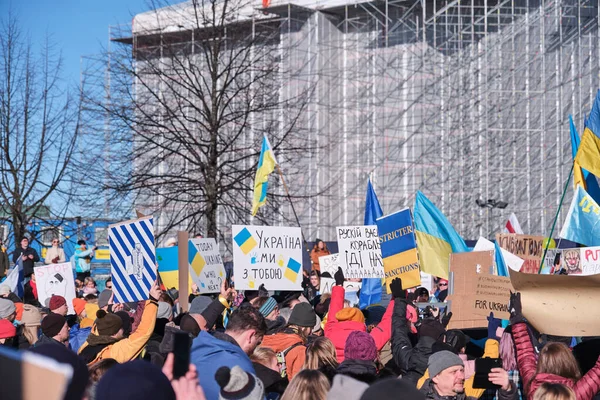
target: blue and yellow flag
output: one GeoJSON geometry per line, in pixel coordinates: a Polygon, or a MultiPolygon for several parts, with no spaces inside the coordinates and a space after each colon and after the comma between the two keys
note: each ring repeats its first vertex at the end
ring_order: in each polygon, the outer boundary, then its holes
{"type": "Polygon", "coordinates": [[[595,176],[584,169],[582,169],[578,162],[575,161],[576,156],[579,148],[579,136],[575,126],[571,115],[569,115],[570,127],[570,133],[572,149],[572,153],[574,161],[574,184],[575,190],[580,184],[596,202],[600,201],[600,187],[595,176]]]}
{"type": "Polygon", "coordinates": [[[586,191],[580,186],[578,186],[568,212],[565,223],[560,234],[562,238],[588,246],[600,246],[600,207],[586,191]]]}
{"type": "Polygon", "coordinates": [[[415,232],[420,263],[421,271],[448,280],[449,262],[450,253],[467,252],[468,248],[463,240],[440,210],[422,193],[418,191],[416,196],[414,210],[414,218],[415,232]]]}
{"type": "Polygon", "coordinates": [[[269,142],[268,138],[264,135],[257,171],[255,176],[254,189],[254,194],[252,208],[252,216],[255,216],[259,208],[266,203],[266,199],[268,187],[268,177],[274,170],[277,163],[273,150],[269,142]]]}
{"type": "Polygon", "coordinates": [[[599,90],[589,117],[586,121],[584,132],[575,159],[575,167],[581,167],[596,176],[600,176],[600,137],[597,136],[600,134],[600,90],[599,90]]]}

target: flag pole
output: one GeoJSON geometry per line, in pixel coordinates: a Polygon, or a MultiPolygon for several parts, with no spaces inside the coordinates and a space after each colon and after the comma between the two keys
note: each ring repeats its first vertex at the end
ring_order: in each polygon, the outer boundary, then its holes
{"type": "Polygon", "coordinates": [[[567,180],[562,194],[561,198],[552,226],[550,234],[548,238],[540,264],[539,271],[538,269],[538,274],[540,274],[542,270],[547,253],[550,241],[552,237],[559,214],[562,207],[563,202],[574,170],[574,163],[573,163],[567,180]]]}
{"type": "Polygon", "coordinates": [[[278,163],[276,165],[278,173],[282,181],[287,197],[289,201],[295,218],[298,225],[301,229],[301,233],[303,240],[308,252],[310,252],[310,249],[308,247],[308,243],[306,239],[302,230],[301,225],[290,194],[289,191],[288,187],[284,178],[284,176],[280,167],[278,163]]]}

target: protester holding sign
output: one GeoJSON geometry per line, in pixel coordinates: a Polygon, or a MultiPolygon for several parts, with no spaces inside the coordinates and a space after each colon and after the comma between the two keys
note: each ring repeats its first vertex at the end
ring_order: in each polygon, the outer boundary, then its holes
{"type": "Polygon", "coordinates": [[[314,246],[310,254],[311,262],[312,268],[311,266],[312,271],[316,271],[320,272],[320,263],[319,258],[325,256],[329,255],[331,254],[327,247],[326,243],[320,239],[316,239],[314,246]]]}

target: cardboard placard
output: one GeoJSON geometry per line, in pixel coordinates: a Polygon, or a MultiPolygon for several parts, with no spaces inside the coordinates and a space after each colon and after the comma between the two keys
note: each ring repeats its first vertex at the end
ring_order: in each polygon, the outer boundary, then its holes
{"type": "Polygon", "coordinates": [[[538,274],[544,250],[543,242],[545,237],[541,236],[537,236],[516,234],[496,234],[496,240],[500,247],[524,260],[524,264],[521,268],[520,272],[538,274]]]}
{"type": "Polygon", "coordinates": [[[189,269],[191,277],[198,287],[200,294],[210,293],[219,293],[222,282],[226,279],[226,274],[221,256],[215,239],[211,238],[189,239],[188,255],[189,269]]]}
{"type": "Polygon", "coordinates": [[[46,306],[52,295],[59,295],[65,298],[68,308],[70,314],[75,314],[72,300],[76,297],[74,277],[71,262],[58,264],[51,264],[34,268],[34,272],[37,286],[38,299],[41,304],[46,306]]]}
{"type": "Polygon", "coordinates": [[[322,274],[326,272],[330,274],[332,279],[340,266],[339,261],[339,253],[335,253],[325,256],[319,257],[320,273],[322,274]]]}
{"type": "Polygon", "coordinates": [[[381,246],[381,251],[385,275],[385,280],[387,292],[391,293],[389,286],[392,280],[396,278],[401,278],[403,289],[412,288],[421,285],[419,263],[417,252],[412,216],[409,209],[407,208],[387,216],[381,217],[376,220],[381,246]]]}
{"type": "Polygon", "coordinates": [[[270,290],[301,290],[302,276],[302,241],[300,227],[283,227],[240,225],[232,225],[234,273],[236,289],[247,290],[257,290],[262,283],[270,290]]]}
{"type": "Polygon", "coordinates": [[[339,263],[343,270],[345,278],[384,278],[384,271],[379,238],[376,225],[368,226],[345,226],[336,228],[339,251],[339,263]]]}
{"type": "Polygon", "coordinates": [[[510,293],[513,289],[509,278],[486,274],[478,274],[473,281],[474,287],[474,300],[471,304],[475,314],[487,317],[493,311],[495,319],[496,318],[509,320],[510,316],[508,309],[508,305],[510,297],[510,293]]]}
{"type": "Polygon", "coordinates": [[[482,252],[454,253],[450,255],[450,289],[453,291],[448,295],[447,300],[450,304],[451,311],[453,314],[448,329],[455,329],[487,327],[487,318],[473,312],[476,298],[473,288],[478,284],[476,282],[478,274],[491,275],[490,273],[493,269],[494,257],[494,251],[484,251],[482,252]]]}
{"type": "Polygon", "coordinates": [[[598,321],[600,317],[600,308],[595,306],[600,300],[600,275],[583,276],[526,274],[510,270],[510,276],[512,285],[516,291],[520,292],[523,315],[539,332],[559,336],[600,336],[600,325],[598,321]]]}

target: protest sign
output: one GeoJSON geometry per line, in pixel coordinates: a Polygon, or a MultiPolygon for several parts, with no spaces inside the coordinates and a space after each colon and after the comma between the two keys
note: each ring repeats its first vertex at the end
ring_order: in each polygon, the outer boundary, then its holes
{"type": "Polygon", "coordinates": [[[302,274],[302,247],[301,230],[297,227],[281,227],[232,225],[234,273],[236,289],[247,290],[257,290],[262,283],[269,290],[301,290],[302,274]]]}
{"type": "Polygon", "coordinates": [[[335,286],[335,280],[332,278],[321,278],[320,281],[320,290],[321,294],[330,293],[331,293],[333,286],[335,286]]]}
{"type": "Polygon", "coordinates": [[[376,221],[379,237],[383,262],[387,292],[391,293],[389,286],[391,282],[394,278],[401,278],[403,289],[415,287],[421,284],[418,258],[412,218],[409,208],[406,208],[397,212],[377,219],[376,221]]]}
{"type": "MultiPolygon", "coordinates": [[[[501,252],[505,263],[508,267],[519,272],[522,267],[524,263],[524,260],[504,249],[500,247],[501,252]]],[[[480,237],[472,251],[485,251],[494,250],[495,252],[495,247],[494,243],[482,237],[480,237]]]]}
{"type": "Polygon", "coordinates": [[[453,314],[448,329],[478,328],[487,326],[487,321],[486,317],[473,312],[478,298],[475,293],[478,274],[488,276],[492,275],[494,259],[494,251],[485,251],[481,252],[454,253],[450,255],[450,286],[451,292],[446,299],[450,304],[450,310],[453,314]]]}
{"type": "Polygon", "coordinates": [[[325,256],[319,257],[320,273],[322,274],[326,272],[330,274],[333,279],[335,273],[338,269],[340,265],[339,262],[339,253],[335,253],[325,256]]]}
{"type": "Polygon", "coordinates": [[[600,300],[600,275],[581,276],[557,275],[543,275],[522,273],[509,270],[512,285],[516,291],[520,292],[523,316],[527,318],[528,322],[540,332],[552,335],[563,336],[600,336],[600,325],[598,321],[600,317],[600,308],[595,306],[600,300]]]}
{"type": "Polygon", "coordinates": [[[472,290],[474,294],[474,300],[471,304],[473,313],[479,315],[487,317],[493,311],[495,318],[506,319],[507,321],[510,317],[508,310],[508,305],[510,297],[510,293],[513,289],[510,282],[510,278],[486,274],[479,274],[469,283],[475,286],[472,290]]]}
{"type": "Polygon", "coordinates": [[[543,242],[544,238],[543,236],[537,236],[514,234],[496,234],[496,240],[500,247],[524,260],[523,266],[521,267],[520,272],[537,274],[539,270],[544,250],[543,242]]]}
{"type": "Polygon", "coordinates": [[[339,251],[339,263],[344,273],[345,278],[384,278],[384,272],[379,239],[376,226],[370,225],[368,226],[345,226],[336,228],[339,251]]]}
{"type": "Polygon", "coordinates": [[[433,279],[432,275],[421,271],[420,274],[421,284],[420,286],[425,288],[431,293],[433,289],[433,279]]]}
{"type": "Polygon", "coordinates": [[[226,279],[226,274],[216,241],[212,238],[203,238],[201,239],[193,239],[189,240],[188,254],[189,268],[190,274],[194,282],[198,287],[200,293],[219,293],[221,284],[226,279]]]}
{"type": "Polygon", "coordinates": [[[135,302],[149,299],[149,291],[157,278],[153,220],[152,216],[135,220],[127,221],[109,226],[109,240],[111,271],[111,275],[113,283],[113,290],[115,303],[135,302]]]}
{"type": "Polygon", "coordinates": [[[584,276],[591,275],[600,274],[600,247],[584,247],[586,248],[570,249],[572,251],[580,251],[580,268],[575,268],[576,259],[575,254],[569,252],[569,250],[564,251],[563,254],[565,261],[565,267],[567,270],[568,275],[575,275],[579,274],[584,276]]]}
{"type": "Polygon", "coordinates": [[[37,286],[38,300],[41,304],[46,306],[52,295],[59,295],[65,298],[69,310],[69,314],[75,314],[72,301],[76,296],[75,289],[75,285],[72,267],[70,262],[65,263],[44,265],[46,266],[33,267],[37,286]]]}

